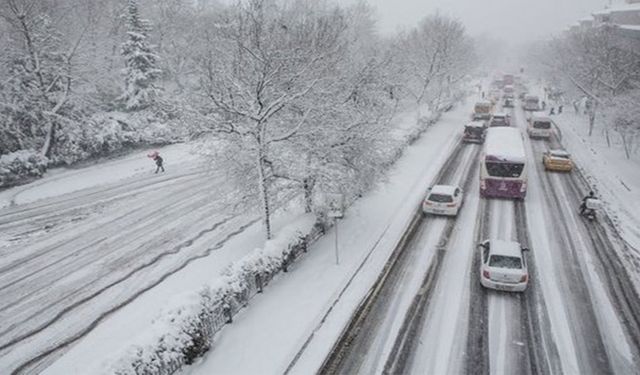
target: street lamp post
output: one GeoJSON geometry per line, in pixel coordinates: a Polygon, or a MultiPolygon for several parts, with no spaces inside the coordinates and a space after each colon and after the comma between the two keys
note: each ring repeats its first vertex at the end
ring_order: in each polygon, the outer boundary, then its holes
{"type": "Polygon", "coordinates": [[[333,218],[334,223],[335,237],[335,244],[334,242],[335,250],[335,255],[336,265],[339,265],[339,246],[338,223],[338,219],[343,218],[344,214],[344,196],[341,194],[334,194],[331,198],[329,205],[328,217],[333,218]]]}

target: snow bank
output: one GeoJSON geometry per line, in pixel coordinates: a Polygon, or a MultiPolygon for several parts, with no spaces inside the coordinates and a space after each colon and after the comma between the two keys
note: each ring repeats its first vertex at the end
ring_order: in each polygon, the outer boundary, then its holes
{"type": "Polygon", "coordinates": [[[307,245],[320,235],[320,229],[311,213],[297,218],[277,233],[276,237],[266,243],[263,249],[257,249],[240,260],[229,265],[218,279],[209,285],[203,286],[199,291],[176,296],[169,305],[153,323],[153,330],[144,332],[134,339],[135,344],[129,346],[116,356],[116,360],[110,360],[102,366],[102,373],[107,374],[127,375],[134,374],[171,374],[186,364],[190,364],[209,350],[215,334],[232,321],[234,315],[243,308],[254,295],[261,292],[263,287],[280,271],[287,271],[288,265],[307,249],[307,245]]]}

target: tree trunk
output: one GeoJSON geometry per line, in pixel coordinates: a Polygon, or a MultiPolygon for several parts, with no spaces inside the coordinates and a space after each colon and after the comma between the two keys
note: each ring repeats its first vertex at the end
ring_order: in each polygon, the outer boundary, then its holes
{"type": "Polygon", "coordinates": [[[47,125],[47,129],[44,142],[42,147],[40,151],[40,154],[45,157],[48,157],[50,153],[51,148],[54,135],[54,127],[55,125],[53,121],[49,121],[47,125]]]}
{"type": "Polygon", "coordinates": [[[263,224],[265,232],[266,238],[269,241],[272,237],[271,231],[270,216],[270,209],[268,193],[268,188],[266,179],[265,175],[264,154],[264,147],[261,140],[259,141],[258,148],[257,166],[259,175],[259,184],[260,196],[263,212],[263,224]]]}
{"type": "Polygon", "coordinates": [[[305,213],[310,213],[312,212],[313,204],[313,191],[315,182],[313,178],[311,177],[306,177],[303,181],[304,194],[305,206],[305,213]]]}

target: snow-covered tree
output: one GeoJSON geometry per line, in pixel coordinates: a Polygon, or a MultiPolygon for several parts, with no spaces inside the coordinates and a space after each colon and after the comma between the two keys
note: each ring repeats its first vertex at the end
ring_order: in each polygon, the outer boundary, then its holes
{"type": "Polygon", "coordinates": [[[65,44],[61,35],[44,7],[36,1],[7,0],[0,5],[0,18],[5,21],[8,34],[7,47],[2,57],[6,80],[0,84],[0,118],[5,125],[1,130],[10,137],[1,146],[9,151],[28,148],[38,149],[42,156],[48,156],[55,139],[55,133],[69,122],[74,120],[76,113],[69,101],[74,77],[72,60],[76,55],[78,46],[82,38],[82,32],[72,44],[65,44]]]}
{"type": "Polygon", "coordinates": [[[634,148],[640,140],[640,90],[636,89],[616,97],[615,104],[607,109],[608,114],[607,118],[611,119],[611,126],[614,131],[620,135],[624,151],[627,158],[630,158],[634,148]]]}
{"type": "Polygon", "coordinates": [[[144,108],[152,104],[157,98],[159,89],[156,86],[156,82],[161,75],[161,71],[158,67],[158,57],[148,39],[148,35],[151,30],[151,26],[148,20],[141,18],[136,0],[127,0],[126,16],[127,34],[127,40],[122,44],[121,52],[125,62],[124,76],[125,80],[124,85],[124,91],[122,99],[127,110],[136,110],[144,108]]]}
{"type": "Polygon", "coordinates": [[[615,29],[609,26],[601,26],[568,32],[552,40],[548,46],[544,46],[537,51],[535,58],[549,78],[554,77],[554,83],[570,92],[574,91],[575,95],[586,96],[592,104],[589,113],[589,135],[592,135],[597,113],[613,105],[614,98],[627,91],[638,87],[640,80],[640,54],[636,51],[620,46],[615,29]]]}
{"type": "Polygon", "coordinates": [[[465,75],[469,73],[469,69],[475,62],[472,45],[465,33],[464,27],[459,21],[438,14],[425,17],[417,27],[404,34],[399,36],[396,44],[398,60],[397,66],[399,76],[403,77],[403,89],[414,101],[418,111],[418,119],[421,115],[420,110],[425,103],[429,109],[435,109],[442,98],[443,90],[459,82],[465,75]]]}
{"type": "MultiPolygon", "coordinates": [[[[263,222],[267,238],[271,238],[272,195],[277,193],[274,189],[275,177],[269,173],[277,149],[306,125],[315,104],[307,100],[312,93],[331,83],[331,75],[341,48],[340,36],[345,27],[342,12],[337,8],[323,8],[313,3],[301,1],[288,3],[269,0],[247,0],[230,7],[209,24],[204,52],[201,58],[202,86],[209,101],[208,107],[219,116],[213,125],[216,132],[226,135],[226,140],[236,151],[243,150],[245,158],[252,160],[250,168],[242,172],[242,176],[254,175],[256,183],[244,187],[258,194],[257,200],[262,208],[263,222]]],[[[242,155],[237,155],[235,162],[243,160],[242,155]]]]}

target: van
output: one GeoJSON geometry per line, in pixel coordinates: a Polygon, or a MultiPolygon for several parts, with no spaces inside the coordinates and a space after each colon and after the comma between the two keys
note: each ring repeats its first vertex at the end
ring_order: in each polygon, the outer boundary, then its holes
{"type": "Polygon", "coordinates": [[[527,130],[529,137],[533,139],[537,138],[550,139],[552,132],[552,120],[548,117],[543,117],[533,116],[528,121],[528,126],[527,130]]]}

